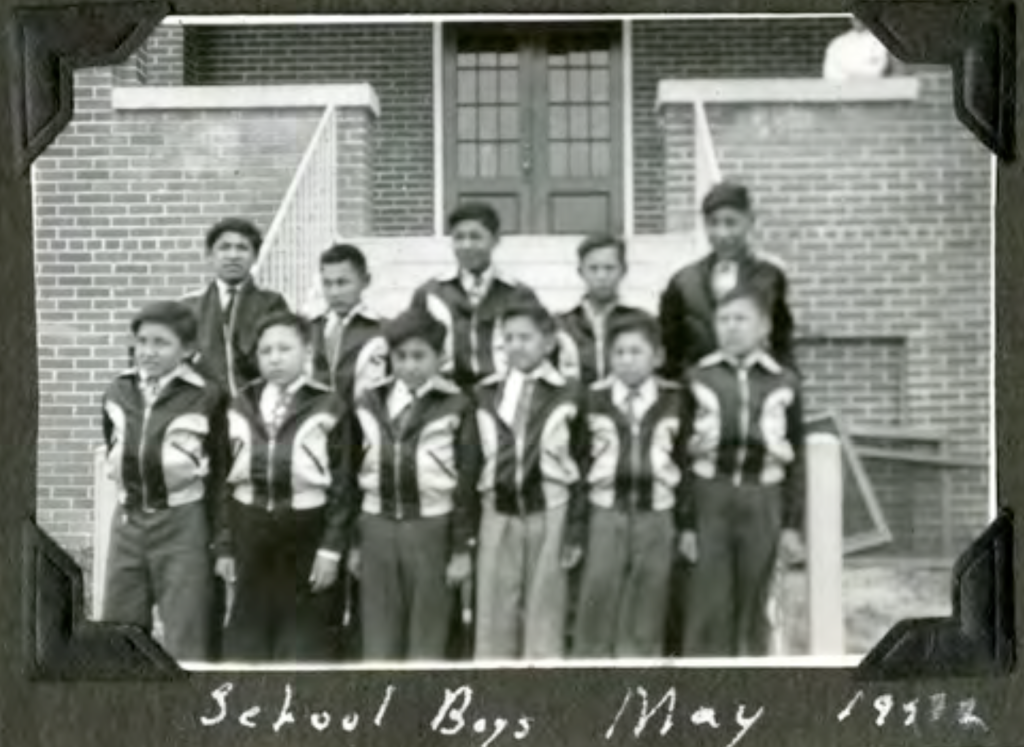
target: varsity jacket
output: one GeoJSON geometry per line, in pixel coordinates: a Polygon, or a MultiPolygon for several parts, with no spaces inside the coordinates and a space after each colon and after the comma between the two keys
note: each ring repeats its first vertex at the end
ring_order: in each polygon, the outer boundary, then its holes
{"type": "MultiPolygon", "coordinates": [[[[800,528],[803,519],[805,467],[802,405],[799,378],[794,372],[782,366],[766,352],[757,352],[743,362],[732,361],[721,353],[708,355],[687,373],[682,423],[687,449],[689,478],[710,480],[726,480],[736,485],[781,485],[783,493],[783,525],[787,528],[800,528]]],[[[690,504],[682,512],[684,525],[693,526],[693,508],[690,504]]]]}
{"type": "Polygon", "coordinates": [[[442,372],[451,377],[461,387],[470,387],[490,375],[504,371],[507,366],[503,349],[503,340],[498,324],[502,312],[512,302],[522,300],[537,301],[536,295],[530,288],[495,271],[489,288],[480,303],[475,308],[469,299],[457,271],[449,275],[429,281],[415,292],[412,303],[413,307],[426,312],[445,325],[447,331],[442,372]]]}
{"type": "MultiPolygon", "coordinates": [[[[662,329],[665,351],[664,377],[678,381],[688,368],[716,350],[717,344],[714,326],[715,300],[712,288],[712,272],[715,260],[714,253],[685,267],[673,276],[660,299],[659,318],[662,329]]],[[[793,320],[787,301],[787,280],[783,264],[769,254],[749,251],[746,256],[738,261],[738,284],[758,289],[767,299],[772,310],[772,330],[769,351],[781,364],[796,370],[793,346],[793,320]]]]}
{"type": "MultiPolygon", "coordinates": [[[[347,410],[341,399],[321,384],[306,379],[292,396],[276,436],[272,438],[261,413],[261,398],[267,383],[258,379],[249,385],[232,401],[228,414],[232,460],[227,482],[230,500],[270,511],[300,511],[325,507],[327,524],[321,548],[339,553],[345,550],[345,529],[348,519],[343,493],[341,429],[339,423],[347,410]]],[[[217,549],[220,554],[230,554],[230,532],[226,501],[222,501],[217,549]]]]}
{"type": "Polygon", "coordinates": [[[357,482],[354,492],[363,512],[400,521],[451,515],[453,544],[457,551],[472,546],[477,527],[476,487],[480,466],[480,459],[474,411],[470,398],[446,378],[438,377],[419,390],[406,413],[397,424],[389,411],[389,399],[396,385],[394,379],[367,390],[357,401],[348,454],[352,456],[352,464],[345,469],[346,475],[357,482]]]}
{"type": "Polygon", "coordinates": [[[645,385],[646,409],[634,426],[619,402],[626,388],[614,379],[608,378],[592,386],[588,393],[587,413],[589,454],[586,484],[589,503],[597,507],[644,511],[655,510],[676,510],[682,505],[683,467],[686,462],[685,442],[681,436],[681,417],[683,410],[683,387],[675,382],[653,379],[645,385]]]}
{"type": "Polygon", "coordinates": [[[140,387],[140,373],[134,369],[122,373],[109,386],[103,398],[103,433],[106,446],[108,475],[117,484],[119,502],[127,508],[153,511],[206,499],[213,503],[224,478],[229,460],[226,415],[228,397],[222,389],[185,365],[164,385],[151,408],[147,408],[140,387]]]}
{"type": "Polygon", "coordinates": [[[616,303],[609,311],[605,317],[603,330],[595,330],[592,319],[582,303],[571,310],[558,316],[559,327],[557,357],[559,370],[567,377],[580,379],[587,386],[604,379],[608,374],[609,368],[608,331],[619,318],[638,312],[635,308],[616,303]]]}
{"type": "Polygon", "coordinates": [[[313,378],[330,387],[349,402],[368,388],[380,384],[386,376],[388,365],[388,346],[381,332],[385,321],[378,314],[361,305],[349,314],[344,322],[340,345],[332,361],[329,356],[326,337],[330,314],[323,314],[312,320],[313,361],[313,378]]]}
{"type": "Polygon", "coordinates": [[[586,458],[585,394],[582,385],[563,376],[550,364],[545,364],[536,381],[525,425],[525,438],[517,440],[512,425],[500,411],[508,376],[495,374],[481,382],[475,390],[479,436],[483,460],[479,483],[481,501],[492,506],[498,513],[523,515],[569,504],[568,535],[574,542],[582,539],[585,504],[580,466],[586,458]]]}
{"type": "Polygon", "coordinates": [[[289,310],[283,297],[276,292],[259,288],[251,278],[241,284],[229,320],[224,319],[218,287],[216,281],[180,299],[192,309],[198,321],[197,355],[192,361],[202,374],[217,381],[234,396],[246,385],[259,377],[256,349],[257,344],[256,331],[261,319],[273,313],[289,310]],[[227,330],[230,344],[225,344],[227,330]]]}

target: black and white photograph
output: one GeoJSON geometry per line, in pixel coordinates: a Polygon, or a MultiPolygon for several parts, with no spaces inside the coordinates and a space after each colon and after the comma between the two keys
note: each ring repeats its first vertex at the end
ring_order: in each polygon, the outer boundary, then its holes
{"type": "Polygon", "coordinates": [[[185,669],[651,666],[680,667],[855,666],[899,620],[950,616],[953,563],[994,518],[994,157],[956,118],[950,67],[900,61],[852,14],[785,15],[395,16],[168,16],[122,64],[74,70],[74,117],[32,165],[39,389],[36,521],[82,567],[88,618],[143,628],[185,669]]]}

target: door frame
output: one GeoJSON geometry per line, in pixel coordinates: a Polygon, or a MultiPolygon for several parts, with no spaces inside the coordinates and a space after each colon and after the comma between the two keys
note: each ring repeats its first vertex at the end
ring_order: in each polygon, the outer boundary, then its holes
{"type": "MultiPolygon", "coordinates": [[[[449,26],[484,23],[490,26],[502,26],[500,21],[467,18],[456,21],[439,20],[433,21],[433,76],[434,218],[433,222],[435,238],[447,235],[446,222],[448,199],[452,184],[448,170],[447,149],[446,97],[450,86],[447,75],[449,48],[453,38],[449,26]]],[[[618,148],[613,157],[617,157],[620,179],[612,196],[620,202],[624,238],[635,234],[634,177],[633,171],[634,153],[633,107],[633,46],[632,21],[627,18],[604,18],[585,22],[573,17],[578,24],[618,22],[620,33],[612,56],[618,58],[619,98],[622,120],[619,126],[618,148]]],[[[531,23],[543,23],[548,19],[534,18],[517,19],[506,24],[519,26],[531,23]]]]}

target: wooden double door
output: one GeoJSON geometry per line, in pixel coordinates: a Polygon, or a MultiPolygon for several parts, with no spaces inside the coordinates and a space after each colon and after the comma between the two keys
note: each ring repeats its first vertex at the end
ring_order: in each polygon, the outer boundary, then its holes
{"type": "Polygon", "coordinates": [[[444,50],[444,108],[446,208],[468,201],[484,200],[493,204],[500,213],[505,234],[580,234],[601,231],[623,231],[623,183],[621,27],[620,23],[462,24],[446,26],[444,50]]]}

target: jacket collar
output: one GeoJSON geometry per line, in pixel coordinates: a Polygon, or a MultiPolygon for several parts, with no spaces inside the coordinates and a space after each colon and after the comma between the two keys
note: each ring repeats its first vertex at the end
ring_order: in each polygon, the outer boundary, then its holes
{"type": "Polygon", "coordinates": [[[511,368],[504,372],[496,373],[486,378],[481,382],[481,386],[492,386],[506,381],[513,376],[519,376],[537,381],[542,381],[554,387],[562,387],[567,384],[567,380],[548,359],[531,372],[527,374],[511,368]]]}
{"type": "MultiPolygon", "coordinates": [[[[179,380],[197,388],[205,388],[206,383],[202,376],[186,363],[183,363],[162,378],[162,386],[166,386],[170,381],[179,380]]],[[[118,378],[131,378],[138,382],[145,379],[142,373],[136,366],[120,373],[118,378]]]]}
{"type": "MultiPolygon", "coordinates": [[[[516,281],[505,273],[493,263],[483,274],[485,285],[492,285],[496,282],[512,287],[516,285],[516,281]]],[[[457,266],[439,276],[438,280],[442,282],[451,282],[458,283],[461,287],[463,278],[465,274],[461,267],[457,266]]]]}
{"type": "Polygon", "coordinates": [[[356,305],[344,317],[340,317],[337,313],[330,309],[321,314],[318,318],[326,323],[330,323],[334,320],[339,320],[346,325],[358,317],[373,322],[377,322],[381,321],[383,317],[374,310],[369,307],[363,300],[356,305]]]}
{"type": "MultiPolygon", "coordinates": [[[[415,392],[415,396],[420,398],[432,392],[436,392],[447,395],[460,394],[461,390],[452,382],[442,376],[438,375],[433,377],[415,392]]],[[[394,387],[400,387],[407,388],[405,384],[392,375],[384,380],[375,388],[386,393],[390,393],[394,387]]]]}
{"type": "Polygon", "coordinates": [[[709,368],[721,365],[727,365],[734,369],[743,368],[748,369],[758,366],[773,374],[778,374],[782,372],[782,367],[767,351],[757,350],[747,356],[742,360],[727,355],[721,351],[717,351],[708,355],[697,364],[701,368],[709,368]]]}

